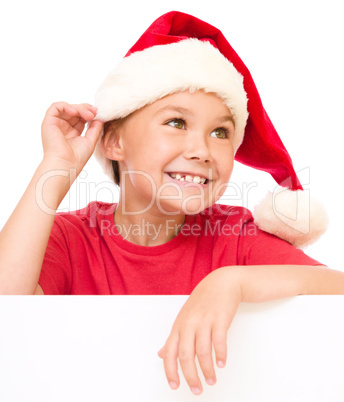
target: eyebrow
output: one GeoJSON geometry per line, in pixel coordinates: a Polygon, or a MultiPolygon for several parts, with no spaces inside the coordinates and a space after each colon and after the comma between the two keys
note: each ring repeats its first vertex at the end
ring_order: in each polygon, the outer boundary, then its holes
{"type": "MultiPolygon", "coordinates": [[[[181,107],[170,105],[168,105],[158,110],[155,114],[156,115],[158,115],[164,112],[168,111],[172,111],[177,112],[181,114],[190,115],[188,116],[192,115],[191,111],[188,109],[181,107]]],[[[235,121],[233,117],[234,116],[228,115],[224,115],[226,116],[222,116],[217,119],[220,123],[228,122],[228,121],[232,122],[235,127],[235,121]]]]}
{"type": "Polygon", "coordinates": [[[190,115],[192,114],[189,109],[188,109],[181,107],[170,105],[168,105],[158,110],[155,114],[156,115],[160,114],[166,111],[171,111],[178,112],[182,114],[190,115]]]}
{"type": "Polygon", "coordinates": [[[228,122],[228,121],[232,122],[235,127],[235,121],[233,117],[234,116],[228,115],[224,116],[223,116],[217,120],[221,121],[219,122],[228,122]]]}

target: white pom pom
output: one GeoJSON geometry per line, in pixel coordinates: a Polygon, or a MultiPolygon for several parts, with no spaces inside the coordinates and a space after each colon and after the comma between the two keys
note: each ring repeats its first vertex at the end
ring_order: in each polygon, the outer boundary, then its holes
{"type": "Polygon", "coordinates": [[[277,236],[287,241],[298,248],[303,248],[313,243],[326,231],[328,224],[328,216],[322,204],[317,200],[310,197],[308,190],[302,190],[292,191],[284,187],[277,187],[274,192],[269,192],[265,198],[256,206],[253,213],[255,222],[260,229],[277,236]]]}

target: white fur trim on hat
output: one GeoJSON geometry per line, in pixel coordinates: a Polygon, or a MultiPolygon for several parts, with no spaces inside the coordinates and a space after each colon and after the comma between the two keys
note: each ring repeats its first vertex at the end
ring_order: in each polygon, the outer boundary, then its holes
{"type": "MultiPolygon", "coordinates": [[[[96,118],[105,122],[125,117],[137,110],[167,95],[187,90],[194,92],[201,89],[207,92],[214,92],[222,99],[232,114],[235,122],[235,130],[233,144],[235,151],[241,145],[248,116],[247,107],[247,97],[243,85],[243,77],[226,57],[209,42],[191,38],[170,44],[153,46],[142,51],[136,52],[124,58],[108,76],[98,90],[95,96],[95,106],[99,109],[96,118]]],[[[111,161],[102,154],[99,141],[95,153],[97,158],[101,163],[106,173],[112,175],[111,161]]]]}
{"type": "Polygon", "coordinates": [[[284,187],[278,186],[274,192],[269,192],[262,202],[255,207],[253,215],[255,222],[260,229],[284,239],[298,248],[303,248],[313,243],[326,231],[328,224],[328,217],[322,204],[317,200],[310,197],[308,190],[302,190],[292,191],[284,187]]]}

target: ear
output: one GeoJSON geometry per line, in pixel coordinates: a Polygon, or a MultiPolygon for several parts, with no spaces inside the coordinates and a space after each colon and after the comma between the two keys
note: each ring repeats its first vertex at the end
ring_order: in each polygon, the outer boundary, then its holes
{"type": "Polygon", "coordinates": [[[111,160],[121,161],[124,160],[124,151],[122,142],[122,138],[120,134],[120,129],[112,122],[107,122],[104,126],[104,134],[101,139],[101,149],[105,156],[111,160]]]}

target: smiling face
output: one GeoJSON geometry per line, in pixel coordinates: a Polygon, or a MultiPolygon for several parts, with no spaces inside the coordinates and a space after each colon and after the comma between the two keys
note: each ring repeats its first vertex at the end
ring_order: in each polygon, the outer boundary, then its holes
{"type": "Polygon", "coordinates": [[[214,94],[201,91],[193,93],[186,91],[167,96],[133,113],[116,130],[114,136],[117,141],[105,143],[104,149],[108,157],[119,161],[121,176],[121,194],[125,197],[120,200],[126,204],[126,210],[135,211],[141,213],[148,210],[157,214],[196,214],[215,203],[224,193],[233,168],[234,152],[232,141],[234,134],[234,124],[231,114],[220,98],[214,94]]]}

